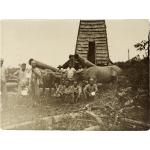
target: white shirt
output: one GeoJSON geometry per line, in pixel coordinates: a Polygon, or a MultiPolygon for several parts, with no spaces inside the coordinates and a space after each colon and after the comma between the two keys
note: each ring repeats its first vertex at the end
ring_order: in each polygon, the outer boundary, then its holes
{"type": "Polygon", "coordinates": [[[22,69],[18,70],[16,73],[15,71],[15,75],[19,76],[18,77],[18,84],[21,85],[27,84],[27,83],[29,79],[29,74],[27,70],[24,71],[22,69]]]}
{"type": "Polygon", "coordinates": [[[67,68],[67,77],[68,79],[72,79],[76,70],[73,68],[67,68]]]}

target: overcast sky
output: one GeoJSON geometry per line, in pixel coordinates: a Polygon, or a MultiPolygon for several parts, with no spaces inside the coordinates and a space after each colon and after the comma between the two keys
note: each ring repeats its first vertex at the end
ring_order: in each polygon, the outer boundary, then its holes
{"type": "MultiPolygon", "coordinates": [[[[68,58],[69,53],[74,55],[77,36],[79,25],[79,20],[24,20],[26,21],[20,20],[6,20],[1,22],[1,27],[0,31],[1,37],[0,43],[1,47],[1,54],[3,58],[4,56],[5,62],[5,66],[15,66],[23,62],[27,63],[30,58],[33,58],[50,65],[55,67],[59,65],[64,63],[68,58]]],[[[143,40],[147,40],[148,32],[148,24],[149,26],[148,20],[106,20],[107,33],[109,52],[110,58],[113,62],[118,61],[123,61],[127,60],[127,52],[130,48],[130,57],[137,55],[137,51],[134,47],[134,44],[143,40]]]]}

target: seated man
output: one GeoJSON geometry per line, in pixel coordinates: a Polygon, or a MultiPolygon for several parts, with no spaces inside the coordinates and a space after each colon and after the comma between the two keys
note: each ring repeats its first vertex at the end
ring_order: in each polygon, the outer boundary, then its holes
{"type": "Polygon", "coordinates": [[[64,84],[64,80],[63,79],[56,89],[56,92],[54,93],[54,97],[61,98],[63,98],[65,86],[64,84]]]}
{"type": "Polygon", "coordinates": [[[96,95],[96,93],[98,90],[97,86],[98,85],[94,84],[94,80],[95,79],[91,78],[90,77],[89,84],[87,84],[84,88],[83,92],[84,92],[85,99],[90,100],[94,100],[96,95]]]}
{"type": "Polygon", "coordinates": [[[78,85],[77,81],[74,81],[72,88],[73,92],[73,102],[76,103],[77,103],[81,95],[81,91],[82,92],[81,86],[78,85]]]}
{"type": "Polygon", "coordinates": [[[72,85],[71,87],[69,81],[67,80],[65,81],[64,92],[64,101],[70,101],[72,104],[72,100],[74,99],[74,93],[72,85]]]}

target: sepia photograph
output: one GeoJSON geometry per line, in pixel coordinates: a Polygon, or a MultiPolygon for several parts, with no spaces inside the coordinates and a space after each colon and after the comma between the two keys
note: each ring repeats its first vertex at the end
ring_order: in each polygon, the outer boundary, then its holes
{"type": "Polygon", "coordinates": [[[150,21],[147,19],[118,19],[114,20],[104,19],[83,19],[79,20],[73,19],[60,20],[42,19],[31,19],[24,20],[19,19],[17,20],[1,20],[0,23],[0,110],[0,128],[3,130],[48,130],[91,131],[142,131],[149,130],[150,126],[149,73],[149,59],[150,37],[150,21]]]}

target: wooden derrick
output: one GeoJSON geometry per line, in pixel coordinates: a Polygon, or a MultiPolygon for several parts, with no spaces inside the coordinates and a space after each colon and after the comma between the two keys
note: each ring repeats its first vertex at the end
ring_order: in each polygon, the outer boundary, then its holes
{"type": "Polygon", "coordinates": [[[105,20],[81,20],[80,23],[79,28],[76,45],[75,54],[79,54],[82,57],[86,59],[87,59],[93,63],[97,65],[108,65],[110,59],[109,58],[108,45],[107,40],[107,36],[106,29],[105,20]],[[94,46],[90,46],[91,43],[94,46]],[[92,57],[91,59],[90,56],[92,57]],[[90,55],[94,55],[92,56],[90,55]],[[92,52],[89,52],[90,51],[92,52]]]}

